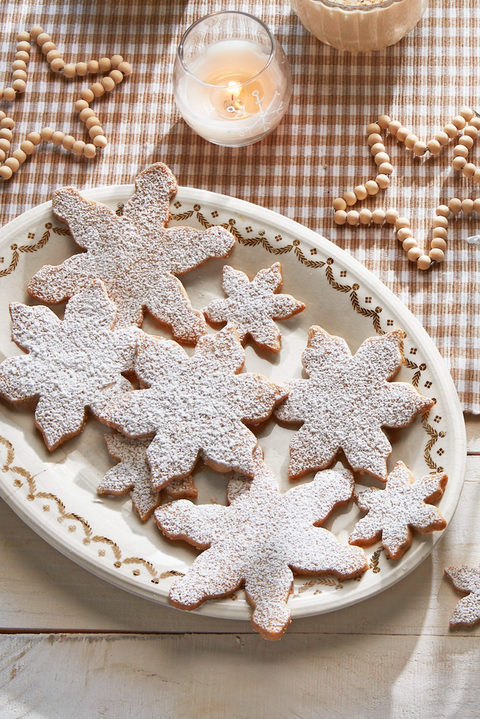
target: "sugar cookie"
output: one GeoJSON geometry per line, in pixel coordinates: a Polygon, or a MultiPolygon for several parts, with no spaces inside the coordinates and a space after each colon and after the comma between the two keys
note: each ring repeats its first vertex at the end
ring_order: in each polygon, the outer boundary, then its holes
{"type": "Polygon", "coordinates": [[[445,574],[449,577],[457,591],[468,594],[458,602],[449,624],[452,628],[464,626],[469,627],[473,626],[480,621],[480,568],[466,565],[456,567],[450,567],[445,569],[445,574]]]}

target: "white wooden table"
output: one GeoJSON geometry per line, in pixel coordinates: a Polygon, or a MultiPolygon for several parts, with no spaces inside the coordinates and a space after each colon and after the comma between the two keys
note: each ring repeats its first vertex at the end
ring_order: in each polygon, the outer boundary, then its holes
{"type": "Polygon", "coordinates": [[[126,719],[132,717],[170,719],[390,719],[477,719],[480,715],[480,629],[450,632],[448,622],[459,596],[442,574],[444,567],[462,563],[480,564],[480,418],[466,417],[469,455],[466,480],[455,518],[430,557],[401,583],[369,600],[338,612],[294,621],[280,642],[267,642],[254,633],[247,622],[217,620],[153,604],[115,588],[72,563],[38,537],[4,503],[0,501],[0,719],[126,719]]]}

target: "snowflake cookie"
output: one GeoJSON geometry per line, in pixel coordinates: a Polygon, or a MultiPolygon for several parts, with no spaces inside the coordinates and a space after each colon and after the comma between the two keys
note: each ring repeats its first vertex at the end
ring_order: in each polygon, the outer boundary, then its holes
{"type": "Polygon", "coordinates": [[[215,335],[206,335],[200,338],[193,356],[189,357],[184,349],[174,341],[143,335],[138,342],[135,371],[144,388],[129,394],[129,398],[107,407],[101,420],[130,437],[145,437],[155,435],[147,450],[147,458],[151,469],[153,488],[159,490],[172,480],[189,475],[200,456],[211,467],[220,471],[235,470],[252,477],[254,468],[252,455],[258,441],[244,423],[257,424],[269,418],[275,405],[286,396],[285,388],[272,383],[260,374],[240,373],[245,359],[245,352],[239,341],[234,324],[229,324],[215,335]]]}
{"type": "Polygon", "coordinates": [[[353,488],[353,478],[348,471],[327,470],[317,473],[313,481],[281,494],[275,478],[263,461],[261,448],[255,450],[255,472],[248,491],[235,491],[229,495],[235,497],[230,506],[212,505],[195,505],[187,500],[180,500],[156,509],[155,517],[159,527],[168,538],[185,540],[196,547],[206,551],[198,556],[184,577],[174,582],[170,591],[170,601],[176,607],[192,610],[208,599],[227,596],[244,584],[248,599],[254,610],[252,616],[253,627],[266,639],[279,639],[290,623],[290,612],[287,602],[293,583],[293,572],[308,574],[332,574],[343,579],[357,577],[365,572],[367,565],[363,550],[339,543],[331,532],[319,526],[336,507],[349,501],[353,488]]]}
{"type": "Polygon", "coordinates": [[[118,307],[117,326],[142,325],[144,307],[159,321],[170,326],[174,337],[180,341],[192,344],[207,331],[203,314],[192,308],[184,288],[177,277],[203,264],[210,258],[222,258],[227,256],[233,247],[235,240],[231,233],[219,226],[203,230],[186,227],[165,227],[170,217],[169,202],[177,191],[177,183],[170,170],[162,162],[146,168],[136,179],[136,192],[125,206],[123,216],[117,216],[113,210],[102,204],[83,198],[75,188],[62,188],[55,193],[52,203],[53,214],[68,224],[75,242],[87,251],[73,256],[58,266],[44,266],[29,282],[28,291],[31,296],[48,303],[59,303],[88,286],[97,277],[104,282],[109,295],[118,307]]]}
{"type": "Polygon", "coordinates": [[[306,305],[287,294],[278,294],[282,285],[281,265],[277,262],[267,269],[260,270],[251,282],[246,274],[227,265],[223,267],[222,286],[228,298],[215,300],[208,305],[203,311],[208,321],[215,324],[230,321],[236,325],[240,340],[243,344],[248,334],[259,346],[278,353],[280,349],[281,334],[274,321],[286,319],[303,310],[306,305]]]}
{"type": "Polygon", "coordinates": [[[464,626],[469,627],[473,626],[480,621],[480,568],[466,565],[462,565],[458,567],[450,567],[445,569],[445,573],[451,580],[455,589],[459,592],[468,594],[458,602],[449,624],[452,628],[464,626]]]}
{"type": "Polygon", "coordinates": [[[359,489],[354,495],[359,508],[368,514],[357,522],[349,538],[349,543],[360,546],[368,546],[380,539],[388,557],[395,560],[400,558],[410,546],[413,536],[412,529],[423,534],[446,528],[446,522],[436,507],[432,506],[431,502],[438,500],[443,494],[448,478],[445,473],[429,474],[416,481],[408,468],[403,462],[399,461],[387,478],[385,489],[370,488],[359,489]]]}
{"type": "Polygon", "coordinates": [[[350,465],[356,471],[367,472],[384,481],[387,473],[386,460],[391,452],[391,446],[381,427],[403,427],[411,423],[417,414],[429,410],[435,401],[421,395],[411,384],[387,381],[395,375],[403,363],[403,332],[395,330],[384,335],[366,339],[353,356],[343,338],[331,336],[320,327],[314,326],[309,329],[308,345],[302,356],[302,363],[309,378],[292,380],[286,384],[290,395],[275,411],[277,418],[286,422],[300,422],[304,424],[291,440],[289,474],[291,478],[296,478],[312,470],[321,469],[329,465],[339,450],[343,450],[350,465]]]}
{"type": "MultiPolygon", "coordinates": [[[[109,454],[119,462],[116,466],[110,469],[102,480],[97,489],[98,494],[105,496],[124,496],[130,492],[133,506],[142,521],[148,520],[160,503],[161,493],[152,489],[151,474],[146,457],[146,453],[151,439],[132,439],[116,434],[107,434],[104,438],[109,454]]],[[[167,495],[173,498],[196,498],[198,494],[193,482],[193,478],[191,476],[171,482],[165,489],[167,495]]]]}
{"type": "Polygon", "coordinates": [[[13,324],[12,339],[29,354],[25,355],[4,360],[0,366],[0,394],[13,402],[23,402],[32,398],[38,398],[35,414],[35,422],[43,434],[48,449],[53,450],[63,441],[79,433],[85,423],[85,411],[87,406],[96,416],[108,402],[133,389],[131,384],[121,373],[133,370],[136,343],[141,331],[136,328],[112,330],[116,316],[115,306],[109,299],[101,282],[97,281],[69,301],[62,322],[49,308],[42,306],[29,306],[12,302],[10,309],[13,324]]]}

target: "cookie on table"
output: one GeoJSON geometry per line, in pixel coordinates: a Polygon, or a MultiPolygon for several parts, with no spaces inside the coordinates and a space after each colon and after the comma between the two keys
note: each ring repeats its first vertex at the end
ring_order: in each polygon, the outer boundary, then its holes
{"type": "Polygon", "coordinates": [[[419,413],[427,412],[435,401],[420,394],[411,384],[390,381],[404,363],[403,350],[403,331],[397,330],[365,340],[353,356],[344,339],[330,335],[320,327],[312,326],[309,331],[307,348],[302,355],[302,363],[309,379],[295,379],[286,383],[289,396],[274,412],[280,421],[303,424],[291,439],[289,476],[296,479],[310,471],[324,468],[332,462],[339,451],[343,450],[352,470],[369,473],[385,482],[387,474],[386,460],[393,450],[381,427],[404,427],[410,424],[419,413]]]}
{"type": "Polygon", "coordinates": [[[450,567],[445,569],[445,573],[452,582],[455,589],[459,592],[467,595],[458,602],[456,606],[450,622],[451,628],[462,627],[472,627],[480,622],[480,568],[467,565],[462,565],[458,567],[450,567]]]}
{"type": "Polygon", "coordinates": [[[186,227],[166,227],[170,217],[169,204],[178,189],[174,176],[164,164],[158,163],[147,168],[136,179],[134,196],[125,204],[123,215],[118,217],[111,208],[92,200],[87,200],[74,188],[61,188],[55,194],[51,203],[54,214],[68,225],[75,243],[86,251],[69,258],[58,266],[44,266],[28,283],[28,292],[32,297],[48,303],[59,303],[79,292],[97,278],[104,282],[109,295],[118,307],[117,326],[141,325],[145,308],[159,321],[169,326],[175,339],[193,345],[206,331],[206,324],[202,313],[193,309],[186,292],[178,277],[206,262],[209,258],[225,258],[232,249],[235,241],[232,234],[222,227],[216,226],[203,230],[186,227]]]}
{"type": "Polygon", "coordinates": [[[231,505],[195,505],[186,499],[164,505],[154,512],[157,524],[165,536],[186,541],[204,552],[197,557],[184,577],[174,581],[170,591],[170,602],[176,607],[189,610],[195,609],[207,600],[230,595],[241,586],[245,586],[246,596],[253,609],[251,624],[264,638],[274,640],[281,637],[290,623],[290,610],[287,603],[293,584],[293,573],[337,576],[342,579],[358,577],[366,571],[367,563],[363,550],[339,542],[331,532],[319,526],[335,508],[349,501],[353,488],[353,477],[349,471],[326,470],[317,473],[313,481],[291,489],[284,494],[280,493],[276,479],[264,462],[261,448],[256,448],[254,455],[254,478],[243,487],[237,485],[229,491],[231,505]]]}
{"type": "Polygon", "coordinates": [[[379,489],[373,487],[357,490],[354,494],[355,500],[360,509],[368,514],[357,522],[349,538],[349,543],[359,546],[370,546],[380,539],[389,559],[397,560],[402,556],[411,544],[414,531],[424,534],[444,529],[447,523],[437,508],[431,504],[442,496],[449,477],[444,473],[429,474],[415,481],[412,473],[404,463],[399,461],[387,478],[385,488],[379,489]]]}
{"type": "Polygon", "coordinates": [[[12,302],[10,309],[12,320],[12,339],[29,354],[5,359],[0,366],[0,394],[12,402],[21,403],[33,398],[38,398],[35,413],[35,421],[42,434],[49,450],[53,450],[63,441],[79,433],[85,422],[87,407],[96,415],[110,402],[133,389],[132,384],[121,374],[133,369],[137,339],[142,332],[136,328],[113,329],[116,317],[116,306],[110,301],[101,282],[97,281],[68,301],[62,322],[49,308],[42,306],[29,306],[12,302]]]}
{"type": "Polygon", "coordinates": [[[251,281],[246,274],[227,265],[223,267],[222,286],[227,298],[212,301],[203,311],[208,321],[214,324],[231,321],[236,325],[239,338],[243,344],[248,335],[261,347],[278,353],[281,346],[281,333],[274,321],[287,319],[304,309],[306,305],[287,294],[279,294],[282,284],[281,264],[277,262],[267,269],[260,270],[251,281]]]}
{"type": "Polygon", "coordinates": [[[230,323],[219,332],[201,337],[192,357],[175,341],[143,334],[138,342],[135,369],[142,388],[106,408],[101,420],[131,438],[153,437],[146,451],[147,459],[151,469],[153,489],[160,490],[173,480],[189,476],[200,456],[208,466],[223,472],[234,470],[251,477],[254,470],[253,453],[258,441],[246,424],[257,424],[269,418],[276,404],[286,396],[286,390],[257,373],[240,373],[245,360],[245,351],[239,341],[235,326],[230,323]]]}

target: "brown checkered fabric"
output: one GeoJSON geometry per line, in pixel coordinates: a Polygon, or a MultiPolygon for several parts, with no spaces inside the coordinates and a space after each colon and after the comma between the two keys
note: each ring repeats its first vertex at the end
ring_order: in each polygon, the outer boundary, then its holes
{"type": "MultiPolygon", "coordinates": [[[[409,263],[390,226],[365,228],[335,227],[332,218],[331,199],[374,175],[374,165],[365,142],[364,126],[383,112],[399,120],[423,139],[430,138],[465,105],[480,105],[478,47],[480,32],[480,7],[476,0],[431,0],[429,10],[415,30],[399,44],[380,52],[354,56],[325,47],[303,28],[287,2],[184,1],[78,0],[40,0],[35,3],[9,0],[0,6],[2,66],[8,86],[17,32],[39,22],[70,62],[120,53],[134,68],[132,75],[113,91],[93,103],[110,143],[94,162],[76,157],[62,149],[45,143],[0,190],[1,223],[50,198],[54,189],[65,184],[85,187],[131,183],[137,172],[153,161],[166,161],[182,185],[216,191],[254,202],[292,218],[328,237],[360,260],[404,301],[431,334],[451,370],[465,410],[480,413],[480,335],[478,279],[480,249],[465,242],[480,223],[478,215],[451,222],[446,261],[425,274],[409,263]],[[180,118],[173,103],[171,78],[175,49],[182,33],[195,19],[219,9],[243,9],[257,15],[270,25],[290,59],[293,76],[293,100],[279,128],[262,142],[243,149],[217,148],[198,137],[180,118]]],[[[394,207],[411,218],[419,245],[430,240],[432,219],[436,206],[452,197],[480,197],[480,187],[451,170],[452,145],[431,159],[418,159],[389,137],[386,145],[396,169],[390,189],[363,204],[368,207],[394,207]]],[[[33,43],[26,93],[14,102],[0,105],[16,122],[14,146],[18,146],[28,132],[47,125],[84,139],[85,128],[72,109],[81,89],[93,81],[90,77],[67,80],[50,72],[39,48],[33,43]]],[[[472,158],[480,155],[474,146],[472,158]]]]}

